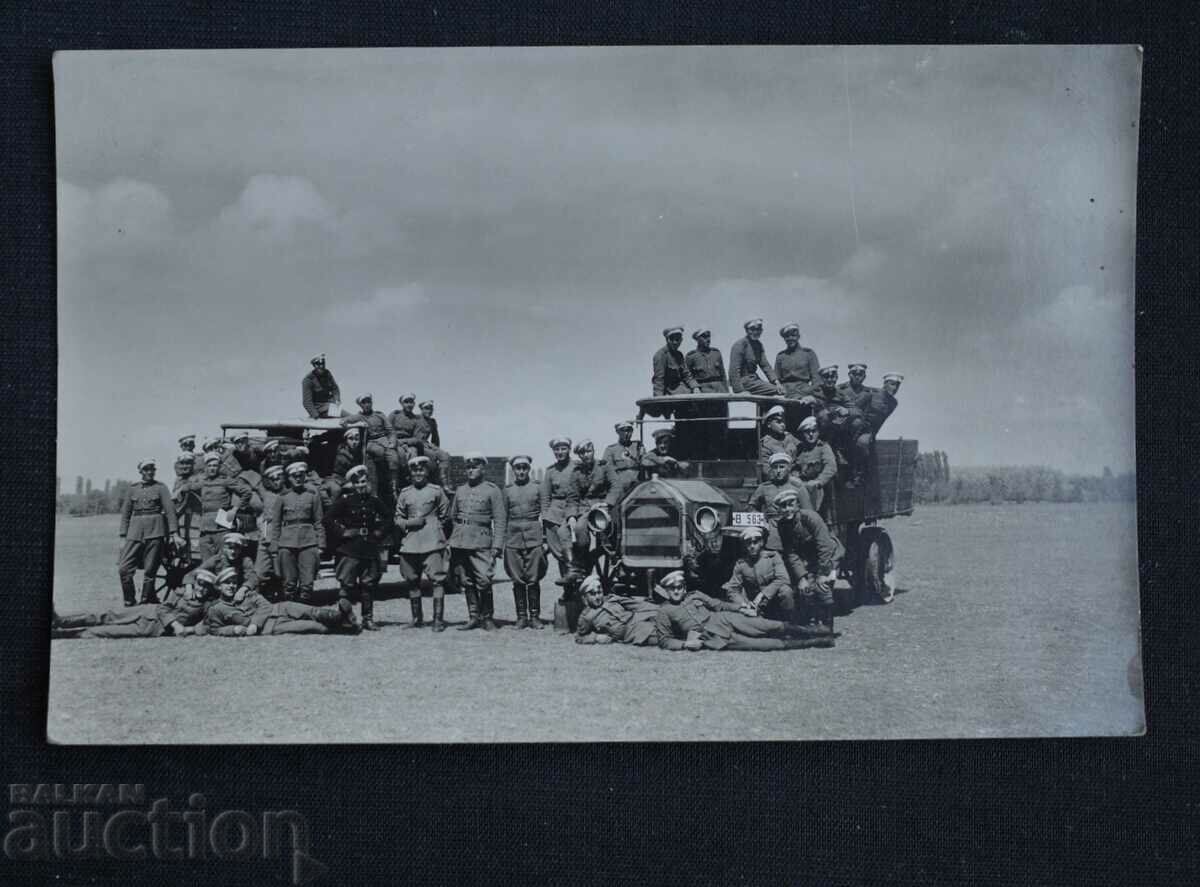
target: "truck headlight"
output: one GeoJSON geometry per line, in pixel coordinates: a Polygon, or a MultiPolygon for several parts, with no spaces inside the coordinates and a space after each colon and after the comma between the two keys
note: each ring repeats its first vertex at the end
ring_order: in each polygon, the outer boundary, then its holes
{"type": "Polygon", "coordinates": [[[720,526],[720,520],[719,516],[715,510],[708,506],[703,506],[696,510],[693,521],[696,528],[701,534],[708,535],[718,530],[720,526]]]}

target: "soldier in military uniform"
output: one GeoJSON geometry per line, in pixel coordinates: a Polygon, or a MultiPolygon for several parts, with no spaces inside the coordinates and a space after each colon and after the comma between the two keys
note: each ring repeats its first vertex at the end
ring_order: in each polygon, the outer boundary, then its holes
{"type": "Polygon", "coordinates": [[[504,490],[507,529],[504,544],[504,568],[512,583],[517,619],[515,628],[544,629],[540,617],[540,580],[545,577],[547,567],[543,538],[541,515],[541,493],[539,487],[530,481],[532,458],[526,455],[516,455],[510,459],[514,480],[504,490]]]}
{"type": "Polygon", "coordinates": [[[355,399],[361,411],[350,420],[363,425],[366,440],[365,451],[373,472],[374,494],[382,499],[392,500],[402,485],[402,472],[401,465],[402,451],[390,418],[373,409],[373,396],[368,392],[355,399]]]}
{"type": "MultiPolygon", "coordinates": [[[[729,579],[723,586],[728,600],[742,608],[752,607],[756,615],[770,615],[785,621],[796,621],[796,601],[791,578],[783,559],[778,552],[764,549],[766,529],[758,527],[748,527],[741,532],[742,557],[737,560],[729,579]]],[[[790,496],[790,491],[780,495],[790,496]]]]}
{"type": "Polygon", "coordinates": [[[341,410],[341,400],[340,389],[332,374],[326,367],[326,357],[324,353],[312,357],[310,362],[313,369],[302,379],[302,405],[310,418],[345,417],[349,414],[341,410]]]}
{"type": "Polygon", "coordinates": [[[233,449],[231,454],[238,464],[241,471],[253,471],[261,474],[265,455],[263,448],[252,445],[248,432],[240,431],[232,438],[233,449]]]}
{"type": "Polygon", "coordinates": [[[289,488],[277,495],[272,505],[270,535],[267,541],[276,552],[285,587],[285,596],[290,600],[298,599],[305,604],[310,602],[321,552],[326,543],[320,494],[308,486],[308,465],[303,462],[293,462],[286,469],[289,488]]]}
{"type": "Polygon", "coordinates": [[[131,485],[122,507],[119,537],[124,540],[118,562],[118,572],[125,605],[133,606],[137,603],[134,579],[137,568],[144,569],[141,603],[158,603],[154,588],[154,577],[163,559],[170,537],[179,533],[175,505],[167,486],[155,480],[156,464],[152,458],[137,463],[141,479],[131,485]]]}
{"type": "MultiPolygon", "coordinates": [[[[705,328],[694,331],[692,335],[697,347],[686,355],[685,361],[701,393],[729,393],[726,371],[721,351],[711,346],[711,330],[705,328]]],[[[699,456],[710,458],[719,458],[722,452],[722,444],[726,429],[725,422],[714,421],[728,419],[728,406],[724,403],[707,404],[700,403],[693,406],[692,412],[693,418],[715,420],[696,424],[692,437],[696,442],[699,456]]]]}
{"type": "Polygon", "coordinates": [[[764,463],[769,462],[770,456],[780,453],[793,457],[799,445],[799,440],[786,431],[786,415],[783,406],[775,405],[768,410],[763,421],[763,434],[760,444],[761,459],[764,463]]]}
{"type": "Polygon", "coordinates": [[[745,322],[744,327],[746,335],[733,344],[730,354],[729,379],[732,392],[754,395],[782,395],[784,391],[783,386],[779,383],[772,367],[766,356],[760,339],[763,331],[763,318],[754,318],[745,322]],[[758,376],[758,369],[762,369],[766,382],[758,376]]]}
{"type": "Polygon", "coordinates": [[[613,426],[618,436],[617,442],[607,446],[601,460],[607,485],[606,504],[614,510],[627,493],[638,483],[641,464],[646,451],[641,443],[632,439],[635,423],[624,419],[613,426]]]}
{"type": "Polygon", "coordinates": [[[586,517],[593,506],[604,504],[609,482],[604,464],[596,461],[594,444],[587,438],[575,444],[574,451],[578,458],[575,475],[578,483],[580,499],[579,516],[575,523],[572,542],[572,565],[575,577],[580,579],[591,571],[593,565],[592,546],[592,535],[586,517]]]}
{"type": "Polygon", "coordinates": [[[799,601],[828,635],[832,634],[834,626],[834,606],[833,589],[837,573],[837,566],[844,553],[844,548],[817,513],[805,508],[797,491],[785,491],[776,498],[775,503],[780,513],[777,524],[782,546],[783,559],[793,585],[799,593],[799,601]]]}
{"type": "Polygon", "coordinates": [[[507,538],[507,511],[502,490],[482,477],[487,458],[477,453],[466,454],[467,482],[457,487],[451,509],[452,533],[449,541],[451,564],[457,586],[463,590],[467,602],[469,619],[459,630],[483,629],[491,631],[496,629],[492,591],[492,572],[498,545],[507,538]]]}
{"type": "Polygon", "coordinates": [[[807,627],[754,615],[751,608],[715,599],[701,593],[687,590],[682,571],[674,571],[663,578],[654,590],[667,600],[658,610],[655,623],[659,648],[669,650],[717,650],[766,651],[835,646],[833,636],[812,637],[812,630],[807,627]]]}
{"type": "Polygon", "coordinates": [[[250,591],[258,591],[260,580],[254,565],[254,559],[248,554],[246,537],[239,533],[227,533],[223,540],[220,552],[203,560],[196,569],[184,578],[185,583],[192,583],[200,570],[218,575],[227,569],[233,568],[237,583],[237,592],[243,595],[250,591]]]}
{"type": "Polygon", "coordinates": [[[850,363],[848,367],[848,381],[837,386],[848,402],[857,404],[860,398],[867,394],[880,390],[864,384],[868,366],[864,363],[850,363]]]}
{"type": "Polygon", "coordinates": [[[199,471],[202,463],[202,453],[196,452],[196,435],[192,434],[188,434],[179,438],[178,441],[180,448],[180,452],[176,458],[176,465],[182,457],[187,456],[193,472],[199,471]]]}
{"type": "Polygon", "coordinates": [[[820,512],[825,499],[825,488],[837,473],[837,462],[832,448],[825,442],[820,440],[817,419],[811,415],[801,421],[798,429],[800,437],[799,443],[793,454],[792,473],[807,489],[814,510],[820,512]]]}
{"type": "Polygon", "coordinates": [[[648,474],[656,474],[663,478],[684,477],[691,467],[689,462],[679,460],[670,454],[671,447],[674,439],[674,431],[669,428],[661,428],[654,430],[653,435],[655,445],[654,450],[644,455],[642,459],[642,467],[648,474]]]}
{"type": "Polygon", "coordinates": [[[804,486],[791,475],[792,460],[784,453],[776,453],[769,458],[769,477],[765,482],[759,485],[749,499],[748,506],[750,510],[763,513],[768,521],[768,533],[765,546],[768,550],[780,551],[782,547],[777,528],[779,511],[775,503],[779,494],[789,489],[797,491],[805,507],[811,509],[811,501],[804,486]]]}
{"type": "Polygon", "coordinates": [[[340,492],[327,517],[329,527],[340,539],[337,551],[340,556],[335,573],[339,583],[339,598],[350,602],[357,590],[361,603],[361,629],[371,631],[379,629],[373,618],[373,597],[382,575],[380,559],[380,545],[388,536],[392,527],[392,518],[379,499],[371,493],[367,468],[355,465],[346,474],[347,487],[340,492]]]}
{"type": "Polygon", "coordinates": [[[564,437],[555,437],[548,442],[556,461],[544,470],[540,488],[540,509],[546,542],[552,555],[557,562],[560,578],[567,580],[571,575],[572,540],[575,523],[578,519],[581,502],[575,464],[570,461],[571,439],[564,437]]]}
{"type": "Polygon", "coordinates": [[[174,466],[175,480],[172,489],[172,497],[178,522],[181,538],[198,532],[201,521],[201,509],[199,497],[193,490],[191,482],[202,469],[202,460],[198,466],[195,457],[189,452],[182,452],[176,457],[174,466]]]}
{"type": "Polygon", "coordinates": [[[199,570],[193,576],[194,588],[181,587],[171,590],[162,603],[150,603],[127,607],[123,610],[101,613],[79,612],[63,614],[53,613],[52,638],[152,638],[164,636],[183,636],[205,633],[203,621],[207,608],[212,601],[217,577],[208,570],[199,570]]]}
{"type": "Polygon", "coordinates": [[[216,636],[243,636],[297,634],[325,634],[335,631],[358,632],[349,599],[340,598],[337,607],[316,607],[294,601],[271,602],[253,591],[239,597],[236,590],[236,578],[231,570],[226,570],[217,576],[219,599],[210,604],[205,615],[205,624],[208,634],[216,636]]]}
{"type": "MultiPolygon", "coordinates": [[[[692,375],[680,347],[683,336],[683,327],[671,327],[663,330],[663,335],[667,343],[655,353],[652,359],[652,393],[654,397],[694,393],[698,392],[699,388],[692,375]]],[[[661,408],[644,409],[644,412],[657,416],[671,417],[672,413],[681,413],[678,408],[665,407],[661,408]]]]}
{"type": "Polygon", "coordinates": [[[205,454],[204,474],[189,481],[187,489],[199,496],[201,515],[198,551],[201,558],[207,558],[219,553],[224,535],[233,527],[218,525],[217,520],[219,511],[236,511],[249,506],[252,492],[247,482],[240,478],[221,475],[221,455],[211,450],[205,454]]]}
{"type": "Polygon", "coordinates": [[[814,350],[799,345],[801,337],[799,323],[787,323],[780,330],[780,336],[784,339],[785,348],[776,354],[775,369],[778,379],[783,387],[785,396],[798,399],[804,395],[818,379],[820,363],[814,350]]]}
{"type": "Polygon", "coordinates": [[[214,438],[206,441],[202,448],[206,459],[209,454],[216,454],[219,459],[219,474],[224,477],[232,478],[238,476],[242,470],[241,465],[235,456],[233,447],[221,439],[214,438]]]}
{"type": "Polygon", "coordinates": [[[890,373],[883,376],[883,388],[862,395],[856,404],[862,415],[862,422],[854,442],[853,463],[854,473],[849,485],[857,485],[861,483],[865,475],[876,436],[886,421],[898,406],[896,395],[904,378],[902,374],[890,373]]]}
{"type": "Polygon", "coordinates": [[[656,623],[658,605],[640,598],[606,594],[599,577],[593,575],[586,578],[580,588],[585,606],[579,616],[574,640],[578,644],[598,644],[621,643],[633,646],[656,646],[658,642],[656,623]]]}
{"type": "Polygon", "coordinates": [[[264,470],[259,494],[263,506],[257,517],[257,524],[260,542],[255,553],[254,570],[259,579],[259,591],[271,599],[275,599],[283,593],[280,584],[281,576],[277,553],[268,542],[271,532],[274,501],[284,488],[284,467],[277,465],[272,465],[264,470]]]}
{"type": "Polygon", "coordinates": [[[817,419],[820,436],[844,454],[850,442],[847,433],[861,418],[861,411],[844,396],[837,383],[839,369],[837,365],[831,365],[820,368],[820,382],[808,390],[814,399],[813,416],[817,419]]]}
{"type": "Polygon", "coordinates": [[[444,611],[445,583],[447,574],[445,525],[450,516],[450,502],[443,488],[429,481],[430,458],[423,455],[414,455],[409,458],[408,468],[412,483],[401,491],[397,499],[395,514],[395,524],[405,531],[399,550],[401,573],[407,586],[412,614],[411,628],[424,625],[422,596],[425,591],[432,592],[433,630],[438,633],[445,630],[444,611]]]}
{"type": "Polygon", "coordinates": [[[427,399],[420,402],[418,406],[421,412],[421,417],[425,428],[424,439],[431,443],[435,446],[441,448],[441,443],[440,434],[437,420],[433,415],[435,407],[434,400],[427,399]]]}

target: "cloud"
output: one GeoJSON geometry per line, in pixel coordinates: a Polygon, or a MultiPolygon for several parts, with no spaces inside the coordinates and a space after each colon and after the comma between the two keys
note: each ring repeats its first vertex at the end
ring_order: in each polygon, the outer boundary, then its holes
{"type": "Polygon", "coordinates": [[[398,287],[387,287],[376,289],[366,300],[351,302],[342,302],[330,306],[326,312],[326,319],[335,324],[346,327],[372,327],[395,321],[405,311],[425,304],[430,300],[424,287],[418,282],[398,287]]]}
{"type": "Polygon", "coordinates": [[[91,191],[63,179],[59,180],[57,192],[60,259],[66,262],[79,261],[93,255],[129,256],[156,247],[171,237],[173,229],[171,202],[165,193],[150,183],[126,178],[117,178],[91,191]]]}
{"type": "Polygon", "coordinates": [[[250,179],[235,202],[220,212],[219,222],[223,225],[244,229],[270,239],[287,239],[299,228],[307,225],[328,228],[336,221],[336,214],[333,208],[320,194],[310,181],[300,177],[259,174],[250,179]]]}

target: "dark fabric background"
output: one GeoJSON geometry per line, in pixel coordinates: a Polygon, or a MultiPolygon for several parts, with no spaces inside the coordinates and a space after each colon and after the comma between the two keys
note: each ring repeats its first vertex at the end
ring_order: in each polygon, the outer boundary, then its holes
{"type": "MultiPolygon", "coordinates": [[[[0,478],[1,782],[144,782],[149,797],[169,796],[177,810],[190,791],[206,792],[210,810],[298,808],[314,828],[312,855],[332,868],[319,883],[807,883],[1198,884],[1196,703],[1195,460],[1197,236],[1195,6],[1130,3],[933,3],[773,4],[764,2],[651,4],[319,3],[277,0],[232,4],[142,3],[5,3],[0,10],[0,167],[4,221],[0,241],[0,478]],[[54,157],[50,55],[56,49],[586,43],[833,43],[839,42],[1113,42],[1145,45],[1140,154],[1137,295],[1139,539],[1149,734],[1138,739],[1100,740],[570,746],[61,748],[44,743],[56,426],[54,157]]],[[[0,855],[0,881],[274,883],[285,877],[281,864],[12,863],[0,855]]],[[[71,427],[63,433],[106,433],[71,427]]]]}

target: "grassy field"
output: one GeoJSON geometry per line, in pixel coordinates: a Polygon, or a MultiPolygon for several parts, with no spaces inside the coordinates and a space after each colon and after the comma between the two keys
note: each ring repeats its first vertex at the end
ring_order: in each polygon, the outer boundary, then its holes
{"type": "MultiPolygon", "coordinates": [[[[700,740],[964,737],[1129,734],[1142,730],[1134,513],[1128,505],[936,506],[887,524],[896,544],[900,593],[889,606],[865,606],[838,621],[838,647],[768,654],[668,652],[619,646],[581,647],[553,632],[400,630],[410,614],[390,569],[377,610],[384,631],[358,636],[55,641],[52,650],[48,735],[61,743],[327,742],[700,740]]],[[[59,611],[118,607],[116,518],[60,518],[57,529],[54,601],[59,611]]],[[[497,616],[510,624],[515,615],[508,583],[497,583],[497,616]]],[[[448,598],[448,619],[465,620],[463,599],[448,598]]],[[[547,619],[557,587],[542,588],[547,619]]]]}

